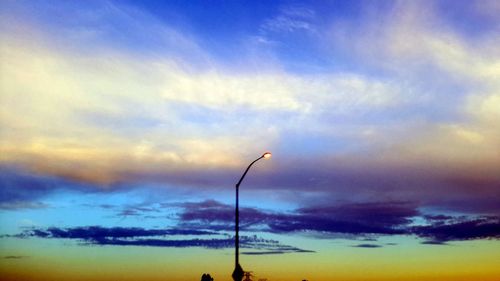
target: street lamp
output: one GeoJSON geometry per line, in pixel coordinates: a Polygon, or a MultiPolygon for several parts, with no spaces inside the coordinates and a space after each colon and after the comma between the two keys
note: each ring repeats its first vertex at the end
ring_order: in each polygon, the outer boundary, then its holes
{"type": "Polygon", "coordinates": [[[244,275],[244,272],[242,268],[239,263],[239,187],[242,181],[246,175],[252,165],[256,162],[261,159],[269,159],[273,155],[269,152],[265,152],[262,156],[258,158],[249,164],[245,171],[236,185],[236,190],[235,225],[235,268],[232,275],[234,281],[241,281],[244,275]]]}

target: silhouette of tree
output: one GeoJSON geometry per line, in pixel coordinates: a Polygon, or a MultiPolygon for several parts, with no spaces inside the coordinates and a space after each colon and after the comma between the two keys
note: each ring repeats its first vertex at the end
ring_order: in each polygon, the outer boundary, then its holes
{"type": "Polygon", "coordinates": [[[210,274],[203,274],[201,278],[201,281],[214,281],[214,280],[211,276],[210,274]]]}

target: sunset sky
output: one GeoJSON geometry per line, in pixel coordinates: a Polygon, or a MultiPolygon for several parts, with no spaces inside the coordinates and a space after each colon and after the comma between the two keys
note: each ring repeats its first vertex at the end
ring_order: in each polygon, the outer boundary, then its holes
{"type": "Polygon", "coordinates": [[[500,0],[317,1],[183,1],[61,1],[0,0],[0,275],[2,280],[72,281],[199,280],[203,273],[209,273],[218,281],[229,281],[234,267],[234,186],[249,163],[269,150],[274,157],[256,162],[241,185],[241,266],[267,281],[328,280],[460,281],[465,280],[499,281],[500,271],[500,30],[500,0]]]}

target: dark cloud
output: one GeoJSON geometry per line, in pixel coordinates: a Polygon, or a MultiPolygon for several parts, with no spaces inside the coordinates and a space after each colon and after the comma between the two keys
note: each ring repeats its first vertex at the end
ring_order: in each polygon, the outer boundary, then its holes
{"type": "MultiPolygon", "coordinates": [[[[275,254],[279,252],[283,254],[288,253],[312,253],[315,251],[301,249],[293,246],[281,244],[279,241],[275,240],[259,238],[259,237],[255,235],[253,236],[243,236],[243,239],[240,238],[240,244],[242,244],[242,240],[245,248],[249,248],[259,250],[259,254],[275,254]]],[[[255,255],[258,253],[254,251],[247,251],[246,254],[251,253],[248,255],[255,255]]]]}
{"type": "MultiPolygon", "coordinates": [[[[288,212],[276,212],[243,206],[240,210],[240,226],[242,231],[267,232],[282,234],[289,233],[296,233],[315,238],[330,238],[365,239],[365,241],[375,241],[376,237],[386,235],[410,235],[425,239],[427,244],[454,241],[480,239],[496,239],[500,238],[499,218],[494,216],[455,216],[436,214],[421,214],[415,203],[387,201],[387,202],[356,203],[337,205],[323,205],[301,208],[288,212]],[[426,222],[420,226],[413,223],[418,217],[426,222]]],[[[197,235],[201,235],[200,229],[215,232],[222,231],[232,233],[234,226],[234,206],[226,204],[213,200],[206,201],[147,205],[145,204],[126,206],[119,211],[121,215],[129,214],[142,215],[164,211],[164,208],[174,208],[179,211],[175,216],[169,218],[177,221],[176,229],[191,230],[197,235]]],[[[102,230],[88,228],[82,229],[74,228],[71,233],[64,232],[54,233],[49,229],[42,233],[36,233],[37,236],[67,236],[78,238],[78,232],[87,232],[91,230],[103,237],[115,236],[102,230]]],[[[148,235],[141,229],[134,231],[130,228],[125,231],[119,229],[105,229],[117,233],[124,232],[134,236],[141,235],[145,236],[166,235],[173,235],[164,231],[152,230],[148,235]]],[[[157,243],[155,240],[147,243],[157,243]]]]}
{"type": "Polygon", "coordinates": [[[381,245],[373,244],[357,244],[359,245],[355,245],[351,247],[366,248],[378,248],[382,247],[381,245]]]}
{"type": "Polygon", "coordinates": [[[357,234],[404,234],[402,227],[410,222],[410,218],[419,214],[414,205],[404,202],[378,202],[374,203],[365,203],[347,204],[336,206],[322,206],[297,209],[295,215],[288,220],[278,222],[271,227],[274,229],[280,230],[303,231],[313,230],[317,231],[357,234]]]}
{"type": "Polygon", "coordinates": [[[7,206],[13,207],[16,205],[21,208],[27,206],[31,201],[51,192],[56,188],[56,181],[51,177],[35,175],[13,167],[0,166],[0,186],[3,186],[0,190],[0,202],[7,206]]]}
{"type": "Polygon", "coordinates": [[[295,215],[285,217],[286,219],[273,222],[269,224],[270,230],[277,233],[300,232],[316,231],[326,233],[342,233],[362,236],[368,234],[382,234],[386,235],[405,234],[404,229],[387,226],[381,226],[375,222],[376,223],[371,224],[367,222],[362,222],[338,220],[339,219],[325,217],[321,215],[317,216],[309,215],[295,215]]]}
{"type": "Polygon", "coordinates": [[[266,255],[283,254],[287,252],[279,251],[275,251],[259,252],[255,252],[245,251],[247,252],[243,252],[240,254],[247,255],[266,255]]]}
{"type": "MultiPolygon", "coordinates": [[[[401,227],[410,222],[410,218],[418,214],[414,206],[403,202],[389,202],[383,203],[349,204],[340,206],[326,207],[301,208],[291,213],[280,213],[264,211],[254,208],[241,208],[240,213],[241,225],[243,229],[251,230],[253,229],[279,233],[316,231],[330,233],[365,234],[405,234],[401,227]]],[[[198,225],[212,229],[232,229],[231,224],[234,220],[234,207],[214,201],[205,201],[197,203],[188,203],[181,205],[184,209],[179,218],[183,225],[198,225]]]]}
{"type": "Polygon", "coordinates": [[[419,214],[415,205],[408,202],[392,202],[359,203],[341,205],[339,206],[331,206],[313,207],[298,209],[299,213],[306,215],[320,215],[326,217],[334,217],[345,221],[365,223],[370,222],[381,226],[392,227],[406,224],[411,222],[410,218],[419,214]]]}
{"type": "MultiPolygon", "coordinates": [[[[185,222],[190,221],[198,221],[203,223],[226,222],[230,222],[234,221],[234,206],[227,205],[213,200],[206,200],[206,201],[194,203],[192,202],[184,203],[180,205],[183,209],[183,211],[180,215],[180,220],[185,222]]],[[[251,217],[245,215],[245,222],[251,217]]],[[[245,212],[244,207],[239,211],[245,212]]]]}
{"type": "MultiPolygon", "coordinates": [[[[443,245],[450,241],[458,241],[482,239],[500,239],[500,217],[492,216],[472,216],[422,215],[414,204],[406,202],[374,202],[300,208],[290,212],[274,212],[253,208],[245,207],[241,209],[242,230],[249,232],[267,232],[281,234],[291,233],[323,238],[336,238],[340,237],[373,241],[379,236],[396,235],[406,235],[424,239],[423,244],[443,245]],[[418,226],[414,223],[416,218],[424,219],[424,223],[418,226]]],[[[21,238],[37,237],[42,238],[73,239],[78,240],[85,244],[98,245],[171,247],[189,247],[228,248],[233,247],[234,240],[228,233],[233,233],[234,207],[214,200],[207,200],[200,202],[179,203],[167,206],[161,204],[154,208],[133,206],[132,208],[146,213],[153,212],[164,207],[172,207],[181,208],[176,218],[177,226],[167,229],[147,229],[136,227],[113,227],[109,228],[98,226],[63,228],[54,227],[44,228],[30,228],[15,236],[21,238]],[[184,236],[196,236],[188,239],[184,236]]],[[[309,251],[291,246],[281,244],[277,241],[263,239],[256,236],[240,236],[240,244],[242,248],[254,249],[254,251],[247,251],[249,255],[288,253],[309,251]]],[[[379,244],[363,243],[352,247],[372,248],[383,247],[379,244]]]]}
{"type": "Polygon", "coordinates": [[[10,210],[29,209],[42,209],[50,207],[48,204],[41,202],[21,201],[13,201],[9,202],[0,202],[0,209],[5,210],[10,210]]]}
{"type": "Polygon", "coordinates": [[[453,219],[454,217],[446,215],[423,215],[422,217],[427,220],[430,221],[443,221],[453,219]]]}
{"type": "Polygon", "coordinates": [[[500,239],[500,217],[496,217],[486,216],[488,217],[470,218],[466,218],[462,217],[457,220],[440,221],[437,223],[425,226],[419,226],[411,228],[412,233],[420,237],[425,238],[433,242],[458,241],[480,239],[500,239]]]}
{"type": "MultiPolygon", "coordinates": [[[[361,237],[374,240],[373,235],[413,235],[431,241],[448,241],[482,239],[500,239],[500,226],[498,217],[484,217],[433,215],[421,215],[415,204],[407,202],[376,202],[374,203],[361,203],[327,206],[300,208],[289,213],[283,213],[271,212],[254,208],[242,208],[240,215],[242,228],[248,231],[260,231],[278,233],[301,233],[308,234],[312,232],[320,234],[324,238],[334,238],[339,234],[351,235],[354,239],[361,237]],[[428,224],[417,226],[411,225],[416,217],[424,218],[428,224]]],[[[179,214],[179,224],[186,227],[199,227],[216,230],[233,230],[234,208],[235,207],[211,200],[200,202],[194,202],[179,204],[184,210],[179,214]]]]}
{"type": "MultiPolygon", "coordinates": [[[[352,202],[365,202],[377,197],[381,201],[418,202],[418,207],[438,207],[444,209],[475,214],[500,214],[500,176],[490,171],[492,167],[484,167],[489,172],[483,172],[473,169],[466,172],[448,167],[435,167],[412,164],[399,165],[395,163],[389,163],[373,161],[361,161],[361,159],[320,159],[280,159],[280,163],[273,164],[267,169],[256,169],[252,171],[252,176],[245,179],[245,187],[251,191],[268,190],[274,190],[285,200],[304,205],[316,204],[327,205],[333,200],[352,202]],[[307,196],[299,196],[303,192],[307,192],[307,196]]],[[[174,175],[146,175],[142,176],[151,180],[172,181],[179,185],[200,186],[209,188],[228,187],[240,173],[239,171],[215,171],[207,170],[201,171],[191,170],[178,172],[174,175]]]]}
{"type": "MultiPolygon", "coordinates": [[[[209,239],[202,239],[198,238],[190,239],[172,239],[167,237],[176,236],[194,236],[217,235],[218,233],[212,231],[198,230],[168,229],[145,229],[137,227],[119,227],[107,228],[99,226],[91,226],[87,227],[59,228],[56,227],[44,228],[33,228],[26,230],[14,237],[25,238],[31,237],[61,239],[71,239],[80,241],[84,244],[95,245],[137,246],[166,247],[195,247],[218,248],[226,248],[234,245],[234,240],[229,238],[221,239],[217,238],[209,239]]],[[[248,241],[243,239],[244,243],[248,241]]]]}
{"type": "Polygon", "coordinates": [[[138,246],[161,247],[174,247],[178,248],[191,247],[200,247],[216,249],[223,248],[229,248],[234,246],[234,239],[219,239],[215,238],[211,239],[177,239],[173,240],[169,239],[134,239],[130,240],[120,239],[106,239],[108,238],[93,242],[92,244],[101,245],[129,246],[138,246]]]}
{"type": "Polygon", "coordinates": [[[441,241],[434,241],[430,240],[428,241],[424,241],[420,242],[420,244],[429,245],[449,245],[445,242],[441,241]]]}
{"type": "Polygon", "coordinates": [[[21,259],[28,258],[28,256],[11,255],[10,255],[9,256],[5,256],[2,258],[7,259],[21,259]]]}
{"type": "MultiPolygon", "coordinates": [[[[52,239],[70,239],[79,241],[83,244],[92,245],[133,246],[158,247],[173,247],[177,248],[192,247],[200,247],[212,249],[230,248],[234,247],[234,238],[226,234],[203,230],[177,229],[145,229],[136,227],[130,228],[117,227],[111,228],[96,226],[88,227],[60,228],[53,227],[44,229],[40,228],[33,228],[26,230],[19,234],[8,237],[27,238],[32,237],[52,239]],[[198,236],[197,238],[187,239],[172,239],[172,236],[182,237],[187,236],[198,236]],[[214,235],[220,236],[216,238],[198,238],[201,236],[212,236],[214,235]]],[[[243,249],[253,249],[252,254],[268,254],[276,252],[287,253],[314,252],[283,244],[275,240],[265,239],[255,236],[240,236],[240,247],[243,249]]]]}
{"type": "MultiPolygon", "coordinates": [[[[275,191],[284,199],[303,205],[317,204],[328,205],[334,199],[340,202],[365,202],[379,197],[381,201],[418,202],[418,207],[435,207],[474,214],[500,214],[500,176],[490,167],[466,170],[455,168],[423,166],[417,163],[400,165],[379,160],[353,159],[341,159],[318,157],[313,159],[280,159],[280,163],[270,162],[266,169],[260,169],[257,165],[250,176],[245,179],[245,188],[257,192],[262,189],[275,191]],[[305,191],[309,196],[299,196],[305,191]]],[[[97,182],[80,177],[56,176],[49,174],[36,174],[18,167],[0,167],[0,180],[4,188],[0,192],[0,202],[23,201],[37,200],[59,188],[78,190],[83,192],[118,191],[144,187],[144,183],[168,183],[175,186],[181,186],[195,192],[196,188],[213,189],[229,188],[242,172],[238,169],[222,169],[214,167],[188,166],[168,166],[167,162],[161,169],[152,164],[146,168],[137,170],[113,171],[113,180],[105,183],[97,182]],[[106,184],[106,190],[101,187],[106,184]]],[[[129,209],[123,212],[122,216],[135,216],[141,212],[129,209]]]]}
{"type": "MultiPolygon", "coordinates": [[[[230,230],[234,229],[234,219],[235,211],[234,206],[225,204],[212,200],[208,200],[201,202],[190,202],[177,205],[182,208],[182,212],[179,215],[179,220],[182,225],[187,226],[204,226],[211,229],[224,230],[230,230]]],[[[243,230],[248,230],[254,227],[265,225],[265,224],[279,215],[254,208],[242,207],[240,209],[240,228],[243,230]]]]}
{"type": "Polygon", "coordinates": [[[126,238],[159,236],[182,235],[213,235],[218,234],[212,231],[200,230],[168,229],[145,229],[137,227],[117,227],[107,228],[99,226],[89,226],[87,227],[62,228],[52,227],[45,229],[34,228],[26,230],[19,235],[19,237],[30,237],[53,238],[79,239],[98,242],[109,239],[126,238]]]}
{"type": "Polygon", "coordinates": [[[259,251],[261,252],[255,251],[247,251],[241,252],[241,254],[246,255],[274,255],[278,254],[297,253],[315,253],[315,251],[305,250],[297,248],[293,248],[295,249],[286,250],[266,251],[259,251]]]}
{"type": "Polygon", "coordinates": [[[7,209],[44,208],[48,206],[39,200],[62,189],[69,189],[77,191],[91,190],[96,191],[97,187],[92,187],[85,183],[74,182],[60,177],[34,173],[17,166],[12,166],[0,165],[0,209],[7,209]]]}

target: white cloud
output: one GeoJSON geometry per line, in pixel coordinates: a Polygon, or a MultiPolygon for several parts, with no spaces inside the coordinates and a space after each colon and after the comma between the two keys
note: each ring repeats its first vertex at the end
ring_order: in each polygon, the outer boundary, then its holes
{"type": "Polygon", "coordinates": [[[304,6],[286,6],[281,9],[279,14],[271,18],[266,20],[261,24],[260,29],[261,33],[274,32],[278,33],[285,32],[283,33],[304,32],[312,34],[317,34],[317,27],[314,23],[315,12],[314,10],[304,6]]]}
{"type": "MultiPolygon", "coordinates": [[[[360,73],[336,72],[306,75],[287,72],[278,66],[252,73],[222,68],[187,35],[168,27],[158,26],[158,22],[141,22],[131,30],[132,38],[151,27],[167,40],[159,40],[168,46],[179,40],[181,46],[153,56],[141,56],[134,50],[122,49],[103,41],[86,51],[79,48],[50,44],[52,36],[31,26],[30,36],[3,31],[1,48],[0,115],[2,134],[0,139],[1,161],[26,163],[42,171],[102,182],[111,182],[118,179],[123,171],[160,170],[165,167],[185,168],[193,166],[232,167],[239,165],[248,157],[269,148],[287,144],[286,131],[318,134],[326,142],[350,139],[363,145],[368,143],[373,150],[389,148],[394,157],[412,159],[416,153],[460,161],[483,156],[489,150],[498,148],[498,98],[498,58],[480,50],[473,50],[456,35],[429,30],[419,24],[421,15],[410,12],[408,21],[387,22],[368,37],[354,40],[355,46],[374,47],[368,54],[381,53],[381,65],[395,71],[388,78],[382,79],[360,73]],[[457,105],[466,120],[439,121],[434,124],[430,118],[421,122],[413,116],[382,122],[362,117],[368,113],[401,113],[397,106],[405,105],[405,109],[443,101],[443,97],[449,103],[440,105],[444,109],[457,105]],[[442,88],[427,93],[417,85],[433,84],[436,80],[426,80],[414,64],[414,60],[422,60],[452,75],[462,78],[467,85],[459,88],[468,96],[456,100],[453,91],[444,86],[446,93],[438,93],[442,88]],[[342,120],[337,123],[325,116],[340,115],[342,120]],[[197,59],[201,57],[207,62],[200,68],[197,59]],[[478,86],[479,91],[469,91],[470,85],[478,86]],[[199,120],[192,121],[188,119],[197,114],[199,120]],[[191,59],[186,53],[197,55],[191,59]]],[[[307,21],[313,12],[304,10],[289,10],[281,15],[307,21]]],[[[76,42],[87,42],[88,37],[99,36],[89,27],[85,32],[74,34],[76,42]]],[[[129,20],[128,13],[119,12],[117,17],[122,23],[129,20]]],[[[287,28],[303,28],[292,22],[287,28]]],[[[112,16],[115,12],[108,12],[103,15],[112,16]]],[[[424,117],[428,112],[417,112],[424,117]]],[[[107,32],[97,28],[96,32],[107,32]]]]}
{"type": "Polygon", "coordinates": [[[248,153],[259,153],[278,142],[282,130],[309,126],[317,113],[329,111],[347,115],[364,110],[383,108],[397,103],[394,89],[385,82],[350,74],[328,74],[316,76],[300,76],[276,70],[257,74],[232,73],[215,68],[194,70],[189,61],[180,60],[168,53],[161,57],[145,58],[126,51],[82,53],[71,48],[54,48],[38,42],[51,41],[44,34],[34,30],[39,36],[30,40],[17,34],[4,33],[0,55],[2,60],[0,120],[2,127],[2,137],[0,141],[1,161],[22,163],[40,171],[69,176],[74,178],[104,182],[116,180],[121,170],[151,168],[157,165],[169,166],[204,165],[232,166],[241,164],[241,160],[248,153]],[[204,125],[214,116],[201,112],[201,125],[186,120],[184,108],[208,108],[223,117],[214,125],[204,125]],[[313,118],[302,118],[309,115],[313,118]]]}
{"type": "MultiPolygon", "coordinates": [[[[497,49],[491,46],[498,46],[499,28],[486,28],[483,34],[474,34],[474,39],[456,29],[456,23],[442,17],[443,7],[438,7],[437,3],[398,1],[390,8],[381,14],[380,10],[367,8],[361,22],[334,21],[330,27],[329,40],[334,49],[346,51],[352,57],[356,58],[367,67],[390,77],[395,85],[397,99],[410,110],[404,118],[395,121],[392,126],[381,125],[364,131],[368,142],[372,143],[371,152],[384,161],[426,163],[430,162],[438,166],[464,167],[477,166],[487,170],[500,165],[500,108],[498,103],[500,90],[500,54],[497,49]],[[379,137],[386,135],[391,137],[379,137]]],[[[482,10],[485,6],[479,1],[470,5],[482,10]]],[[[491,5],[493,9],[498,5],[485,1],[486,6],[491,5]]]]}

